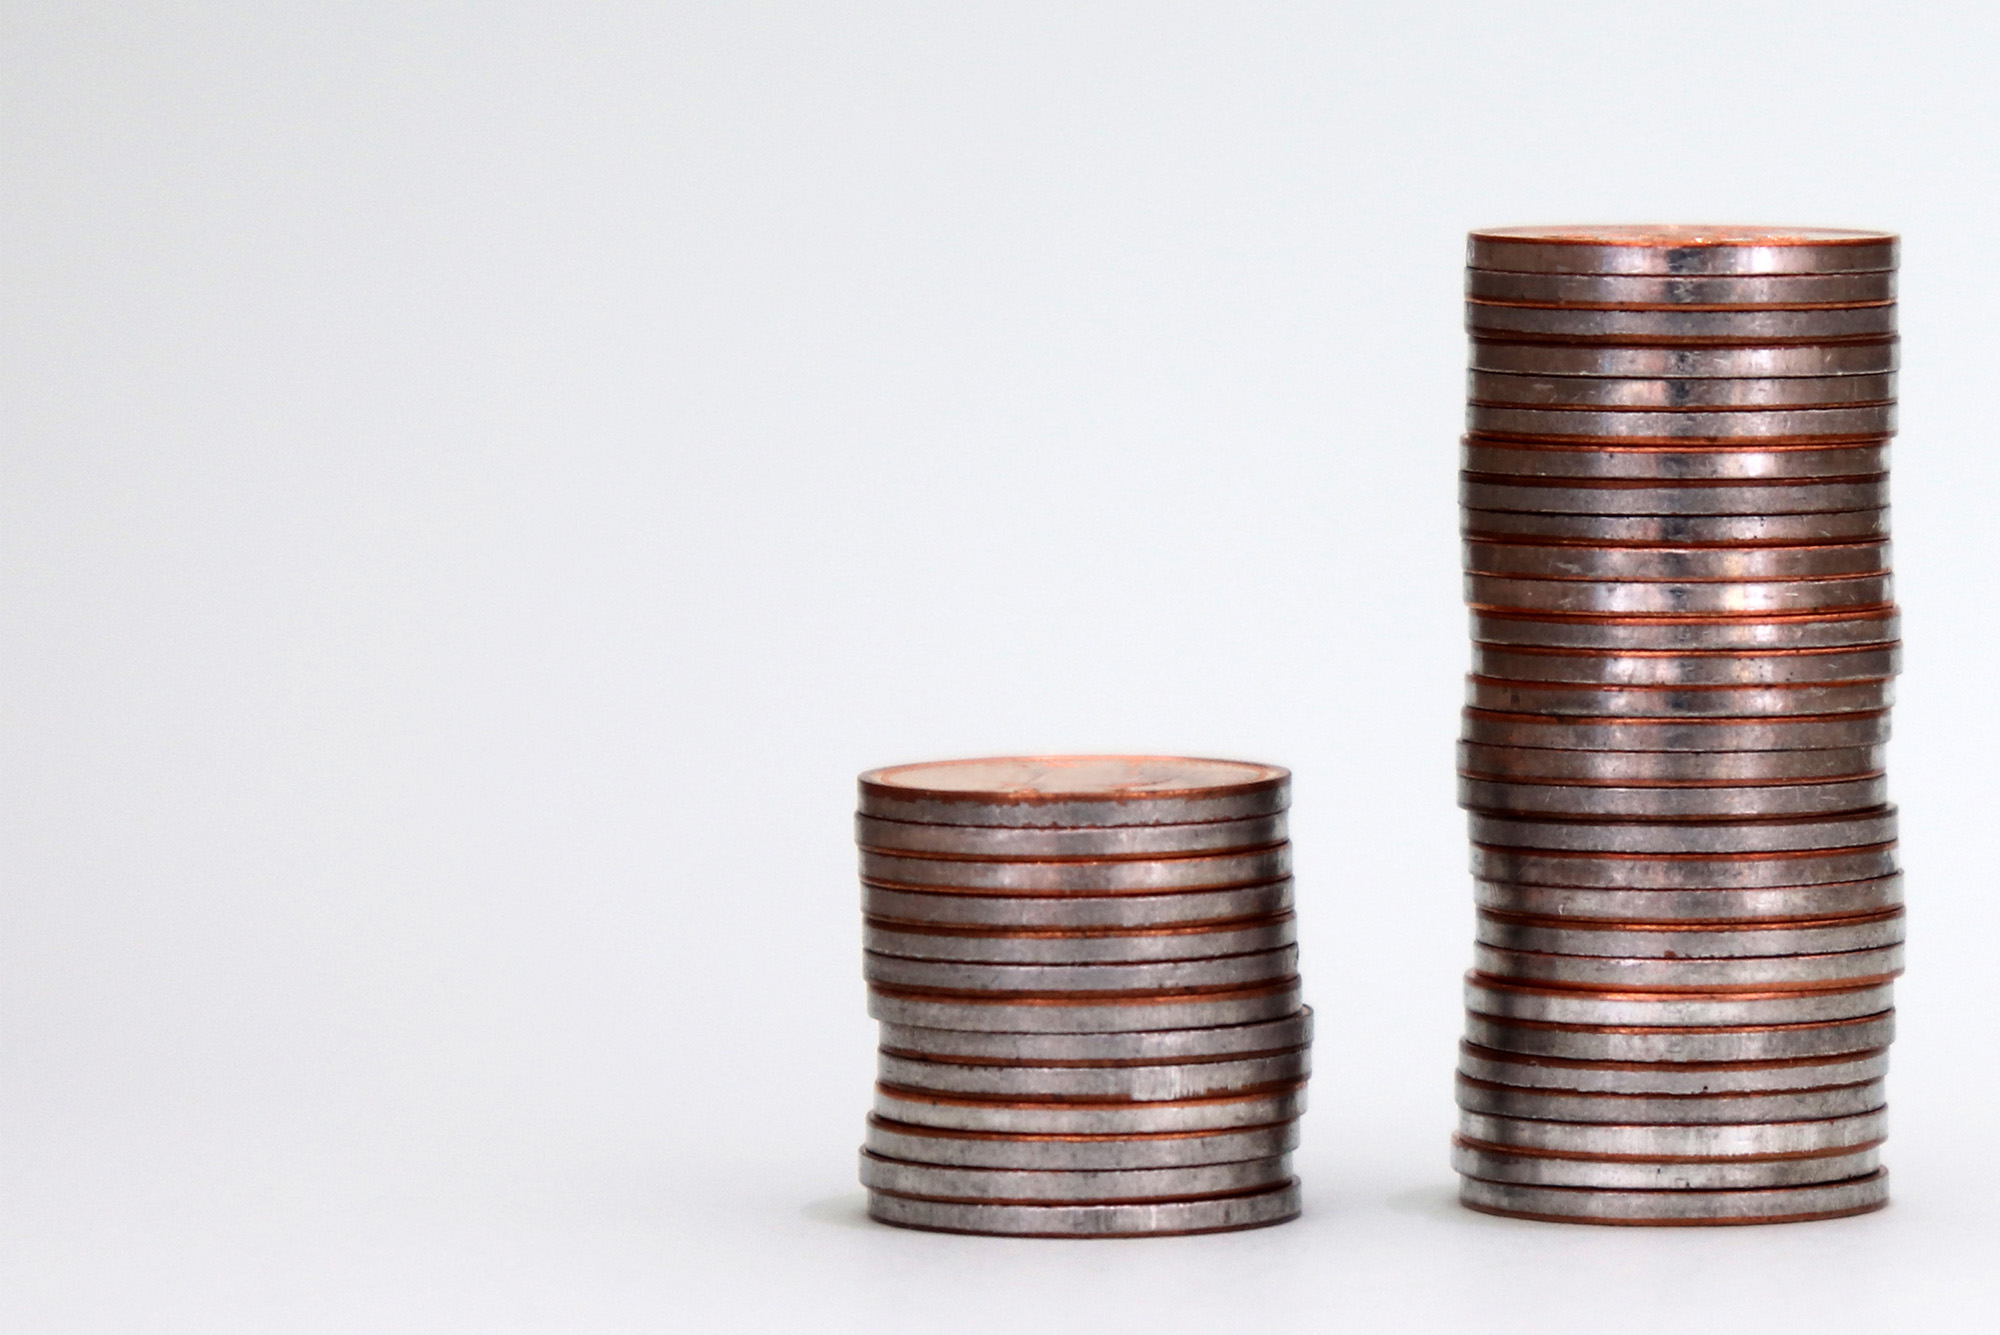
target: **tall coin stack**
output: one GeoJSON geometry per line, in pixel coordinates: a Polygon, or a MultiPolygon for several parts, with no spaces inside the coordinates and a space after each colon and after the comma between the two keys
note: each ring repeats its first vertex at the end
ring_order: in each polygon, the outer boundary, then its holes
{"type": "Polygon", "coordinates": [[[1475,1210],[1552,1220],[1634,1224],[1775,1222],[1852,1215],[1886,1204],[1884,1077],[1904,928],[1894,809],[1886,804],[1883,747],[1900,648],[1889,575],[1887,467],[1894,416],[1896,238],[1875,232],[1677,227],[1508,228],[1471,234],[1468,253],[1469,403],[1461,489],[1466,591],[1474,645],[1460,753],[1460,802],[1469,812],[1478,929],[1458,1076],[1460,1199],[1475,1210]]]}
{"type": "Polygon", "coordinates": [[[1309,1070],[1310,1014],[1301,1004],[1286,822],[1290,775],[1273,766],[1169,756],[1005,757],[901,766],[861,775],[857,820],[870,1014],[881,1022],[878,1079],[860,1167],[872,1217],[890,1224],[957,1232],[1043,1236],[1120,1236],[1207,1232],[1274,1224],[1297,1216],[1300,1192],[1291,1165],[1309,1070]]]}

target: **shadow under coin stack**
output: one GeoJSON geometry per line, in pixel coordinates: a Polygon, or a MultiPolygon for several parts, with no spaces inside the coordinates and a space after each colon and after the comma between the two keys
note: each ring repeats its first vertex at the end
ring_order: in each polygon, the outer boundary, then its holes
{"type": "Polygon", "coordinates": [[[1301,1006],[1286,824],[1289,773],[1271,766],[1184,757],[1011,757],[901,766],[861,775],[858,820],[869,1013],[881,1022],[878,1082],[860,1165],[872,1217],[891,1224],[958,1232],[1042,1236],[1121,1236],[1210,1232],[1279,1223],[1299,1213],[1299,1188],[1290,1168],[1309,1068],[1310,1013],[1301,1006]]]}
{"type": "Polygon", "coordinates": [[[1886,1203],[1884,1087],[1893,979],[1902,969],[1902,894],[1882,763],[1899,635],[1889,582],[1887,456],[1894,420],[1896,238],[1877,232],[1610,227],[1476,231],[1468,244],[1469,407],[1461,495],[1473,658],[1460,754],[1461,804],[1469,810],[1478,930],[1458,1078],[1460,1199],[1476,1210],[1550,1220],[1636,1224],[1773,1223],[1856,1214],[1886,1203]]]}

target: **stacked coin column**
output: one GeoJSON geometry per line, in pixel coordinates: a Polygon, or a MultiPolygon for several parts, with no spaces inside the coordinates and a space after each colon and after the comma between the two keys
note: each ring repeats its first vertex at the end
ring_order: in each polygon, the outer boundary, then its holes
{"type": "Polygon", "coordinates": [[[1684,228],[1585,228],[1474,232],[1469,243],[1470,401],[1462,483],[1466,583],[1474,645],[1460,757],[1462,804],[1469,809],[1478,929],[1457,1087],[1461,1114],[1454,1152],[1466,1205],[1498,1214],[1605,1223],[1753,1223],[1835,1217],[1884,1205],[1884,1079],[1904,921],[1882,762],[1899,635],[1888,570],[1887,452],[1894,425],[1894,237],[1877,233],[1684,228]]]}
{"type": "Polygon", "coordinates": [[[1310,1014],[1301,1005],[1286,823],[1290,776],[1274,766],[1165,757],[1025,757],[909,765],[861,775],[858,819],[869,1013],[881,1022],[878,1082],[860,1165],[872,1217],[890,1224],[958,1232],[1052,1236],[1120,1236],[1218,1231],[1283,1222],[1299,1213],[1299,1188],[1290,1168],[1309,1067],[1310,1014]]]}

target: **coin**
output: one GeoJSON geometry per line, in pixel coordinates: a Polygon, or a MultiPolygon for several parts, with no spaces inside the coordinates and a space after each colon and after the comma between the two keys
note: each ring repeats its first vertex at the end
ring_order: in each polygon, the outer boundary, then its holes
{"type": "MultiPolygon", "coordinates": [[[[1461,467],[1466,474],[1488,479],[1507,477],[1561,483],[1566,479],[1632,481],[1657,484],[1672,482],[1765,482],[1790,479],[1847,478],[1879,474],[1888,468],[1889,446],[1879,442],[1804,445],[1774,442],[1760,448],[1703,446],[1675,447],[1627,442],[1579,444],[1546,439],[1502,440],[1489,433],[1465,437],[1461,445],[1461,467]]],[[[1468,423],[1473,431],[1486,431],[1479,423],[1468,423]]],[[[1647,414],[1611,414],[1615,416],[1651,417],[1647,414]]],[[[1720,419],[1720,414],[1689,415],[1720,419]]]]}
{"type": "Polygon", "coordinates": [[[1209,889],[1271,881],[1291,873],[1289,844],[1256,851],[1149,858],[982,861],[859,850],[861,874],[867,881],[901,886],[982,891],[1077,893],[1144,893],[1183,889],[1209,889]]]}
{"type": "Polygon", "coordinates": [[[1773,307],[1726,311],[1679,308],[1636,310],[1510,304],[1471,299],[1465,303],[1467,330],[1484,337],[1505,336],[1520,340],[1717,344],[1806,344],[1836,341],[1879,339],[1897,332],[1897,307],[1891,302],[1824,308],[1792,309],[1773,307]]]}
{"type": "Polygon", "coordinates": [[[1476,940],[1486,945],[1509,950],[1550,952],[1562,955],[1650,957],[1682,961],[1784,955],[1814,956],[1847,951],[1870,951],[1902,943],[1905,931],[1904,911],[1899,907],[1866,914],[1788,922],[1782,926],[1758,922],[1718,923],[1630,923],[1552,920],[1483,909],[1477,917],[1476,940]]]}
{"type": "Polygon", "coordinates": [[[1009,1203],[1042,1201],[1122,1203],[1191,1199],[1236,1194],[1289,1181],[1292,1176],[1290,1155],[1220,1164],[1133,1170],[1022,1170],[967,1168],[917,1163],[882,1157],[865,1149],[860,1152],[860,1182],[868,1189],[927,1199],[1009,1203]]]}
{"type": "Polygon", "coordinates": [[[1648,582],[1510,578],[1472,574],[1464,576],[1465,602],[1481,608],[1614,616],[1694,614],[1738,615],[1783,614],[1884,606],[1892,599],[1891,576],[1881,575],[1755,582],[1648,582]]]}
{"type": "Polygon", "coordinates": [[[1459,742],[1459,771],[1468,777],[1500,781],[1582,785],[1727,787],[1733,785],[1778,785],[1871,777],[1883,771],[1886,751],[1880,745],[1781,751],[1717,752],[1592,751],[1491,745],[1459,742]]]}
{"type": "Polygon", "coordinates": [[[1845,1217],[1870,1212],[1887,1205],[1887,1170],[1878,1168],[1866,1176],[1847,1181],[1751,1190],[1691,1190],[1621,1191],[1492,1183],[1469,1177],[1461,1178],[1461,1202],[1472,1209],[1487,1213],[1545,1221],[1643,1225],[1738,1224],[1797,1222],[1845,1217]]]}
{"type": "MultiPolygon", "coordinates": [[[[1810,860],[1812,872],[1871,869],[1881,873],[1869,879],[1761,887],[1713,888],[1584,888],[1475,880],[1474,899],[1480,908],[1551,918],[1572,917],[1603,921],[1652,922],[1810,921],[1841,915],[1868,913],[1900,905],[1903,899],[1902,877],[1895,872],[1893,851],[1877,850],[1860,857],[1843,855],[1828,867],[1826,859],[1800,854],[1765,855],[1778,864],[1782,876],[1802,859],[1810,860]]],[[[1667,880],[1667,874],[1653,868],[1642,874],[1648,879],[1667,880]]],[[[1496,851],[1484,865],[1497,865],[1508,861],[1496,851]]],[[[1640,874],[1624,866],[1623,875],[1640,874]]]]}
{"type": "Polygon", "coordinates": [[[886,820],[861,814],[855,817],[856,845],[877,851],[939,854],[955,857],[1009,859],[1153,857],[1167,855],[1252,849],[1283,843],[1287,836],[1286,815],[1281,812],[1241,819],[1170,825],[1135,825],[1085,828],[968,826],[886,820]]]}
{"type": "Polygon", "coordinates": [[[1575,785],[1532,785],[1459,778],[1458,803],[1465,808],[1493,814],[1542,815],[1566,818],[1617,817],[1682,820],[1702,818],[1751,818],[1847,812],[1881,805],[1887,798],[1887,778],[1877,777],[1840,782],[1739,787],[1622,787],[1575,785]]]}
{"type": "Polygon", "coordinates": [[[1292,1120],[1266,1126],[1128,1136],[1060,1136],[973,1132],[899,1124],[871,1115],[867,1120],[865,1148],[878,1155],[908,1161],[961,1167],[1063,1171],[1114,1171],[1170,1168],[1265,1159],[1294,1151],[1299,1142],[1298,1121],[1292,1120]]]}
{"type": "Polygon", "coordinates": [[[1084,826],[1182,824],[1270,815],[1285,810],[1289,799],[1289,773],[1280,767],[1231,761],[1159,756],[1030,756],[935,762],[873,770],[861,775],[859,809],[863,815],[903,821],[1002,826],[1084,826]]]}
{"type": "Polygon", "coordinates": [[[1603,685],[1591,683],[1518,682],[1468,676],[1464,700],[1473,709],[1531,715],[1578,716],[1595,721],[1612,719],[1713,718],[1743,719],[1850,713],[1880,713],[1892,703],[1894,688],[1892,680],[1754,685],[1603,685]]]}
{"type": "Polygon", "coordinates": [[[1455,1089],[1459,1108],[1468,1112],[1569,1123],[1692,1125],[1819,1120],[1869,1112],[1887,1106],[1882,1080],[1817,1089],[1699,1094],[1594,1093],[1570,1090],[1525,1089],[1475,1080],[1460,1072],[1455,1089]]]}
{"type": "Polygon", "coordinates": [[[1748,618],[1728,616],[1665,616],[1597,617],[1550,613],[1530,613],[1474,608],[1469,615],[1474,642],[1601,651],[1722,652],[1876,646],[1897,641],[1901,618],[1893,606],[1849,611],[1748,618]]]}
{"type": "Polygon", "coordinates": [[[1465,1040],[1480,1047],[1530,1056],[1587,1061],[1658,1064],[1685,1063],[1736,1063],[1822,1057],[1871,1051],[1885,1046],[1894,1038],[1894,1011],[1887,1011],[1829,1021],[1756,1025],[1702,1026],[1586,1025],[1520,1020],[1474,1013],[1466,1015],[1465,1040]]]}
{"type": "Polygon", "coordinates": [[[1297,1217],[1302,1207],[1296,1178],[1280,1186],[1255,1193],[1190,1201],[1121,1204],[1021,1205],[934,1201],[871,1190],[868,1209],[872,1219],[900,1226],[935,1231],[1034,1237],[1126,1237],[1208,1233],[1276,1225],[1297,1217]]]}
{"type": "Polygon", "coordinates": [[[1846,848],[1887,843],[1897,838],[1896,810],[1891,806],[1868,812],[1840,815],[1723,822],[1567,821],[1469,813],[1468,824],[1474,843],[1486,847],[1512,847],[1596,853],[1723,855],[1740,857],[1746,854],[1846,848]]]}
{"type": "Polygon", "coordinates": [[[1230,1060],[1289,1051],[1309,1046],[1312,1036],[1312,1012],[1308,1007],[1278,1018],[1255,1023],[1131,1032],[1049,1033],[968,1032],[883,1023],[880,1032],[881,1050],[896,1055],[971,1063],[1003,1063],[1020,1065],[1173,1064],[1209,1060],[1230,1060]]]}
{"type": "Polygon", "coordinates": [[[1551,1187],[1671,1191],[1769,1188],[1843,1181],[1871,1173],[1879,1167],[1879,1148],[1785,1159],[1690,1162],[1581,1159],[1477,1148],[1454,1139],[1452,1164],[1457,1173],[1486,1182],[1551,1187]]]}
{"type": "Polygon", "coordinates": [[[1538,273],[1684,275],[1820,274],[1895,270],[1898,262],[1898,240],[1894,234],[1847,229],[1674,225],[1592,225],[1485,228],[1469,233],[1466,263],[1471,268],[1538,273]]]}
{"type": "Polygon", "coordinates": [[[1903,948],[1899,945],[1834,953],[1708,958],[1610,957],[1515,950],[1475,943],[1472,967],[1480,976],[1566,988],[1666,993],[1697,992],[1717,997],[1779,989],[1856,986],[1893,980],[1903,972],[1903,948]]]}
{"type": "Polygon", "coordinates": [[[1461,473],[1459,497],[1466,510],[1611,517],[1652,516],[1773,516],[1882,509],[1889,504],[1887,475],[1833,479],[1754,481],[1686,479],[1669,483],[1619,479],[1565,479],[1560,483],[1495,474],[1461,473]]]}
{"type": "Polygon", "coordinates": [[[1522,682],[1570,683],[1625,687],[1683,687],[1772,685],[1880,680],[1897,675],[1901,666],[1899,645],[1788,650],[1687,653],[1636,650],[1612,653],[1553,648],[1488,645],[1473,643],[1473,675],[1522,682]]]}
{"type": "Polygon", "coordinates": [[[1469,972],[1465,986],[1466,1009],[1507,1019],[1544,1021],[1561,1024],[1640,1027],[1760,1025],[1797,1024],[1875,1014],[1890,1008],[1893,985],[1885,982],[1845,988],[1785,989],[1711,996],[1653,991],[1591,992],[1510,981],[1469,972]]]}
{"type": "Polygon", "coordinates": [[[1611,719],[1571,718],[1468,709],[1463,714],[1462,740],[1474,743],[1583,750],[1720,752],[1840,748],[1877,745],[1889,740],[1887,711],[1772,718],[1628,717],[1611,719]]]}
{"type": "Polygon", "coordinates": [[[1687,1095],[1813,1089],[1881,1081],[1888,1069],[1887,1048],[1780,1060],[1720,1061],[1584,1061],[1514,1053],[1461,1043],[1458,1070],[1463,1075],[1492,1085],[1602,1093],[1687,1095]]]}
{"type": "Polygon", "coordinates": [[[1222,957],[1138,963],[1003,964],[904,958],[864,952],[863,977],[871,983],[918,990],[1022,995],[1079,992],[1157,992],[1243,986],[1294,976],[1297,962],[1296,945],[1253,953],[1222,957]]]}
{"type": "Polygon", "coordinates": [[[1470,342],[1469,366],[1475,370],[1546,376],[1635,379],[1732,379],[1819,378],[1838,375],[1875,375],[1898,370],[1900,344],[1896,338],[1816,345],[1730,346],[1629,346],[1525,342],[1499,337],[1482,338],[1475,332],[1470,342]]]}
{"type": "Polygon", "coordinates": [[[1475,299],[1579,308],[1645,309],[1655,307],[1729,309],[1767,307],[1800,307],[1878,304],[1896,299],[1896,273],[1892,270],[1846,273],[1704,276],[1608,274],[1545,274],[1467,268],[1464,294],[1475,299]]]}
{"type": "Polygon", "coordinates": [[[1230,1061],[1106,1066],[1030,1066],[950,1063],[878,1053],[879,1081],[901,1088],[991,1097],[1147,1101],[1188,1099],[1304,1080],[1310,1071],[1309,1051],[1299,1048],[1284,1052],[1230,1061]]]}
{"type": "Polygon", "coordinates": [[[894,1024],[937,1029],[960,1029],[987,1032],[1058,1034],[1086,1034],[1248,1024],[1293,1015],[1301,1005],[1300,981],[1295,978],[1214,991],[1092,997],[1088,994],[1053,997],[1012,998],[922,991],[871,983],[868,992],[869,1016],[894,1024]]]}
{"type": "Polygon", "coordinates": [[[1568,375],[1541,375],[1469,370],[1466,399],[1476,404],[1593,409],[1681,410],[1827,407],[1891,402],[1897,397],[1896,373],[1752,379],[1683,378],[1608,378],[1568,375]]]}
{"type": "Polygon", "coordinates": [[[1886,538],[1890,530],[1889,512],[1885,507],[1859,510],[1796,514],[1676,515],[1602,515],[1499,510],[1461,509],[1462,530],[1467,537],[1500,540],[1544,540],[1578,543],[1657,545],[1733,544],[1745,546],[1765,544],[1806,544],[1886,538]]]}
{"type": "Polygon", "coordinates": [[[1507,1117],[1461,1110],[1459,1121],[1459,1137],[1481,1148],[1540,1151],[1583,1158],[1616,1157],[1690,1161],[1785,1157],[1873,1147],[1886,1137],[1886,1112],[1879,1109],[1834,1118],[1763,1123],[1715,1124],[1590,1124],[1507,1117]]]}
{"type": "MultiPolygon", "coordinates": [[[[1595,410],[1468,404],[1465,419],[1467,430],[1482,435],[1553,439],[1692,441],[1789,441],[1823,439],[1862,440],[1894,434],[1899,418],[1895,404],[1815,408],[1706,411],[1595,410]]],[[[1738,472],[1708,476],[1798,476],[1802,473],[1738,472]]],[[[1475,471],[1516,471],[1488,468],[1468,460],[1467,467],[1475,471]]]]}
{"type": "Polygon", "coordinates": [[[1039,893],[1027,895],[978,895],[949,891],[933,892],[862,883],[862,908],[865,915],[908,922],[961,926],[1082,929],[1101,928],[1148,928],[1260,917],[1290,909],[1293,902],[1293,881],[1288,878],[1220,890],[1178,891],[1154,895],[1122,894],[1095,896],[1039,893]]]}
{"type": "Polygon", "coordinates": [[[1298,1118],[1305,1109],[1304,1081],[1265,1090],[1139,1103],[1105,1103],[984,1100],[877,1085],[874,1098],[875,1115],[889,1121],[962,1130],[1044,1134],[1088,1134],[1115,1135],[1204,1130],[1261,1125],[1298,1118]]]}
{"type": "Polygon", "coordinates": [[[1007,929],[938,928],[878,918],[864,919],[863,951],[908,959],[949,960],[995,964],[1125,964],[1171,960],[1206,959],[1267,951],[1296,942],[1296,917],[1287,913],[1270,917],[1164,928],[1093,929],[1007,929]]]}

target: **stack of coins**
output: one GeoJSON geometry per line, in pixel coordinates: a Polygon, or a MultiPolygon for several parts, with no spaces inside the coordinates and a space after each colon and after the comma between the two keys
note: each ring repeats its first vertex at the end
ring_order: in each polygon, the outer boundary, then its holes
{"type": "Polygon", "coordinates": [[[1895,237],[1852,231],[1606,227],[1505,229],[1471,234],[1467,286],[1471,363],[1461,499],[1473,656],[1460,753],[1461,802],[1469,811],[1478,931],[1458,1078],[1460,1199],[1477,1210],[1543,1219],[1637,1224],[1770,1222],[1850,1215],[1883,1206],[1884,1076],[1903,931],[1894,810],[1886,804],[1883,753],[1899,646],[1888,568],[1887,454],[1895,422],[1895,237]]]}
{"type": "Polygon", "coordinates": [[[886,1223],[945,1231],[1042,1236],[1123,1236],[1221,1231],[1283,1222],[1299,1213],[1299,1188],[1291,1167],[1309,1068],[1310,1014],[1301,1004],[1287,834],[1288,772],[1272,766],[1170,756],[1006,757],[900,766],[861,775],[857,819],[870,1014],[881,1022],[878,1081],[860,1164],[871,1216],[886,1223]]]}

